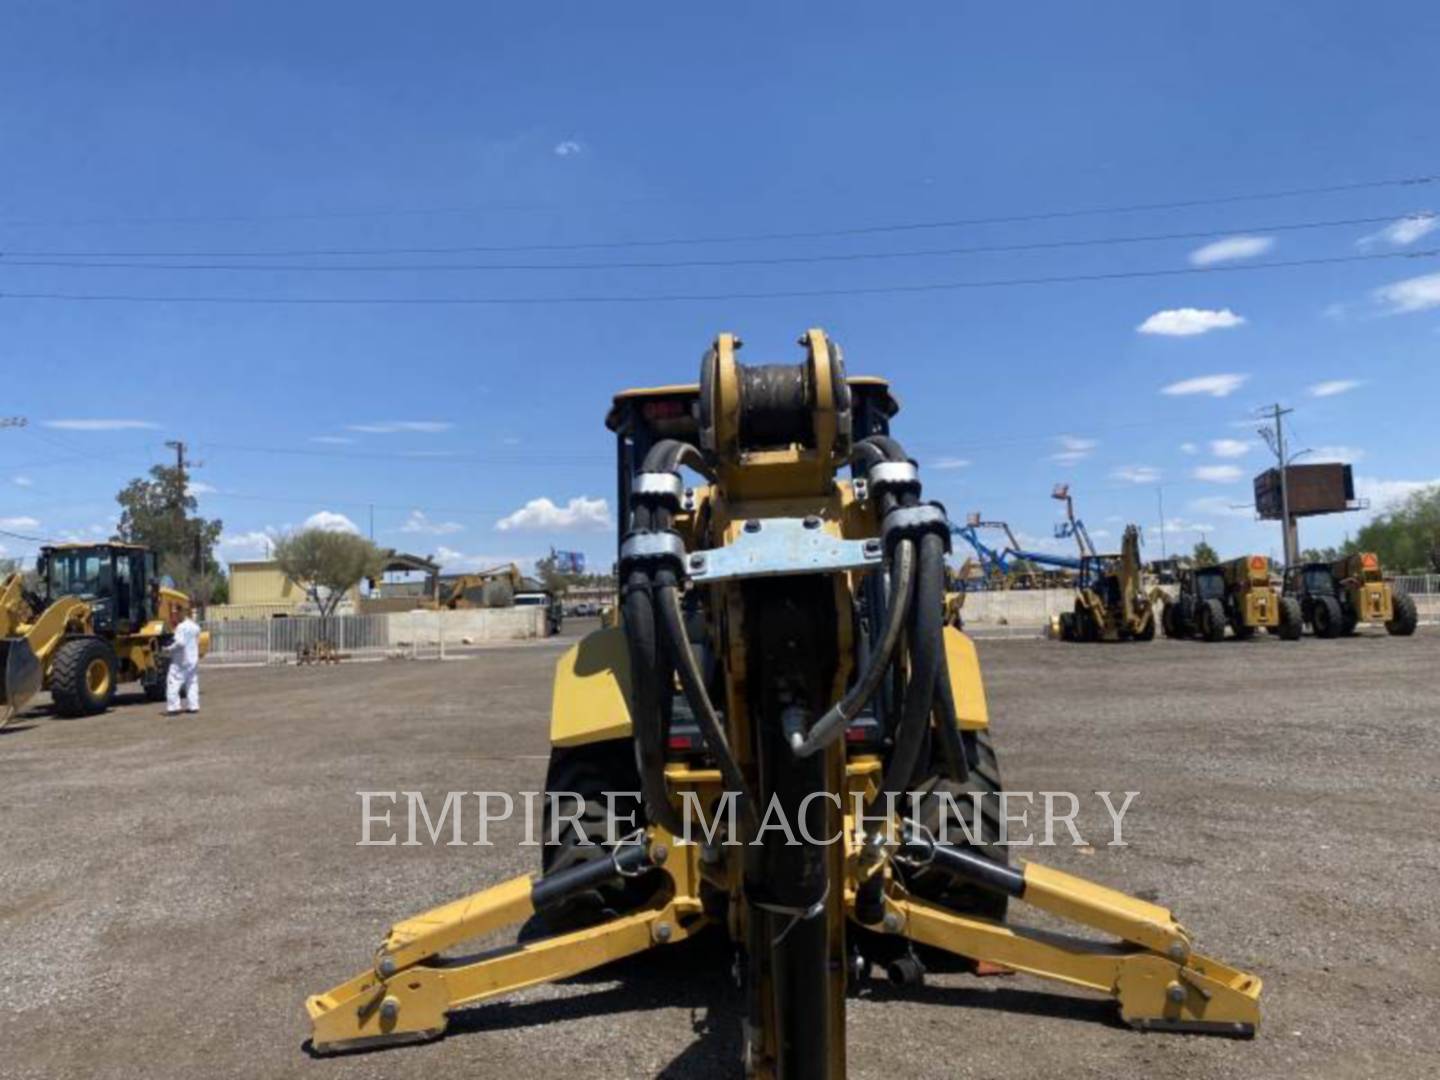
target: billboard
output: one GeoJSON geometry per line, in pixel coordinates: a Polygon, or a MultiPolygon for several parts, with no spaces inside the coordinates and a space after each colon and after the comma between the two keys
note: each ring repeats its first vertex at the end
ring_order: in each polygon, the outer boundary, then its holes
{"type": "Polygon", "coordinates": [[[552,548],[551,553],[555,560],[555,570],[562,574],[585,574],[585,553],[576,551],[557,551],[552,548]]]}
{"type": "MultiPolygon", "coordinates": [[[[1289,510],[1292,517],[1298,517],[1340,512],[1360,508],[1356,499],[1351,465],[1335,463],[1288,465],[1287,478],[1289,510]]],[[[1280,520],[1283,515],[1279,468],[1270,468],[1254,478],[1254,497],[1257,513],[1263,520],[1280,520]]]]}

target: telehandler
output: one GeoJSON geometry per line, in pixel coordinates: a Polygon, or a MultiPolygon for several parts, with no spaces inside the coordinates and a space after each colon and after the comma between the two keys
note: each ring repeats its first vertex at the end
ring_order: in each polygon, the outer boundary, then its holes
{"type": "Polygon", "coordinates": [[[1161,622],[1166,638],[1198,638],[1212,642],[1223,640],[1228,625],[1237,639],[1249,639],[1261,627],[1287,641],[1299,640],[1303,627],[1301,608],[1296,598],[1281,595],[1272,583],[1268,558],[1258,555],[1251,555],[1204,567],[1180,569],[1178,576],[1178,594],[1174,599],[1164,598],[1161,622]]]}
{"type": "Polygon", "coordinates": [[[1353,634],[1360,622],[1383,625],[1391,636],[1410,636],[1416,631],[1418,614],[1414,599],[1403,589],[1385,581],[1378,557],[1372,553],[1355,553],[1329,563],[1313,562],[1288,568],[1284,576],[1284,594],[1298,603],[1305,621],[1317,637],[1330,638],[1353,634]]]}
{"type": "MultiPolygon", "coordinates": [[[[120,683],[139,681],[150,700],[162,700],[165,692],[165,647],[171,639],[171,613],[189,607],[186,595],[161,583],[155,552],[140,546],[114,542],[101,544],[64,544],[41,547],[36,566],[38,590],[30,592],[18,571],[0,581],[0,673],[3,677],[3,695],[0,699],[0,722],[7,722],[42,688],[50,690],[57,715],[68,717],[106,712],[120,683]]],[[[208,647],[208,634],[202,634],[202,651],[208,647]]]]}
{"type": "Polygon", "coordinates": [[[918,468],[888,431],[898,407],[882,379],[845,377],[841,351],[818,328],[802,336],[802,364],[742,366],[735,336],[721,333],[703,358],[700,383],[621,393],[607,419],[618,440],[621,512],[619,624],[592,632],[559,660],[551,713],[550,826],[568,826],[546,846],[543,877],[521,876],[393,925],[361,974],[306,1001],[316,1053],[440,1037],[454,1010],[708,932],[727,934],[735,950],[734,977],[746,1003],[743,1066],[751,1076],[837,1080],[846,1074],[846,990],[878,964],[901,983],[921,977],[923,948],[1038,975],[1114,997],[1124,1020],[1137,1027],[1250,1035],[1257,1029],[1260,979],[1201,955],[1168,909],[1035,863],[1010,866],[998,841],[999,778],[975,647],[964,634],[943,624],[944,559],[950,534],[943,507],[923,500],[918,468]],[[471,957],[441,955],[538,913],[555,933],[471,957]],[[1084,938],[1005,923],[1010,903],[1020,900],[1084,930],[1084,938]],[[620,825],[601,794],[639,791],[636,823],[620,825]],[[970,805],[978,806],[962,839],[942,836],[970,805]],[[774,824],[777,815],[800,826],[792,836],[774,824]],[[575,815],[555,808],[571,792],[575,815]]]}

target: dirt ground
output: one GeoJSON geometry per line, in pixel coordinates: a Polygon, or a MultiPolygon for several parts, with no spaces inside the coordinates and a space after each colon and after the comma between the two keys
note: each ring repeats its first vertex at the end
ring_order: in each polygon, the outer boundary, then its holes
{"type": "MultiPolygon", "coordinates": [[[[303,998],[362,971],[389,922],[535,866],[518,822],[494,828],[495,847],[360,847],[360,790],[537,790],[544,780],[550,669],[564,641],[494,649],[451,663],[400,662],[206,672],[202,715],[172,720],[135,698],[103,717],[61,721],[39,708],[0,734],[0,1077],[305,1077],[689,1077],[736,1075],[740,1008],[722,948],[697,942],[459,1015],[440,1043],[323,1060],[307,1055],[303,998]]],[[[1117,1024],[1111,1004],[1028,977],[933,976],[921,990],[895,993],[882,978],[849,1002],[850,1073],[857,1077],[1432,1076],[1440,1056],[1440,830],[1440,634],[1424,629],[1415,638],[1079,647],[1026,639],[980,643],[1006,785],[1021,790],[1139,791],[1120,848],[1102,846],[1108,819],[1089,798],[1078,823],[1100,846],[1045,850],[1042,860],[1173,906],[1204,952],[1264,977],[1264,1026],[1255,1041],[1137,1033],[1117,1024]]]]}

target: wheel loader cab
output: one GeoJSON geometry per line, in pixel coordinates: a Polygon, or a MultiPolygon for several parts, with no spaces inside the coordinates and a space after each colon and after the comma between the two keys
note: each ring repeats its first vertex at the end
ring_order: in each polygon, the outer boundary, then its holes
{"type": "Polygon", "coordinates": [[[90,603],[95,631],[105,635],[135,633],[157,616],[159,581],[156,555],[148,549],[124,544],[62,545],[43,548],[37,564],[42,600],[47,606],[63,596],[84,599],[90,603]]]}

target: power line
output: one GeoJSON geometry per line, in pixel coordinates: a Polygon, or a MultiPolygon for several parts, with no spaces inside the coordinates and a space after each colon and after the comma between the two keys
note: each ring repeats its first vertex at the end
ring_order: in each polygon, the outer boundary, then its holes
{"type": "MultiPolygon", "coordinates": [[[[302,272],[349,273],[514,271],[563,272],[589,270],[709,268],[857,262],[1066,249],[1197,239],[1237,234],[1289,232],[1396,222],[1396,213],[1377,216],[1275,224],[1222,227],[1202,230],[1022,243],[917,249],[887,252],[864,252],[722,259],[695,259],[648,261],[605,261],[553,264],[521,263],[465,263],[375,264],[134,262],[112,260],[134,258],[162,258],[167,256],[118,255],[98,252],[84,253],[87,257],[62,253],[0,252],[0,267],[87,269],[128,269],[181,271],[302,272]]],[[[1399,215],[1397,220],[1427,220],[1437,216],[1431,211],[1399,215]]],[[[425,253],[464,253],[485,249],[463,248],[429,249],[425,253]]],[[[375,249],[371,254],[416,254],[416,249],[375,249]]],[[[196,253],[187,258],[234,258],[235,253],[207,255],[196,253]]]]}
{"type": "Polygon", "coordinates": [[[508,306],[583,305],[763,300],[939,292],[1249,272],[1402,259],[1424,259],[1440,255],[1440,248],[1417,251],[1326,257],[1225,266],[1162,268],[1114,272],[909,284],[740,292],[609,295],[488,297],[294,297],[42,292],[0,292],[0,300],[41,300],[45,301],[305,306],[508,306]]]}
{"type": "MultiPolygon", "coordinates": [[[[741,243],[832,238],[1000,224],[1013,224],[1118,214],[1175,210],[1249,202],[1271,201],[1308,196],[1423,185],[1440,180],[1440,174],[1425,174],[1416,176],[1187,199],[949,219],[870,225],[817,230],[559,243],[545,243],[457,248],[288,250],[259,252],[159,252],[129,251],[108,253],[120,257],[187,257],[228,257],[313,255],[436,254],[456,251],[501,253],[531,251],[562,251],[741,243]]],[[[98,252],[42,253],[82,256],[98,252]]],[[[241,221],[245,218],[226,218],[217,220],[241,221]]],[[[19,254],[41,255],[37,252],[15,252],[19,254]]]]}

